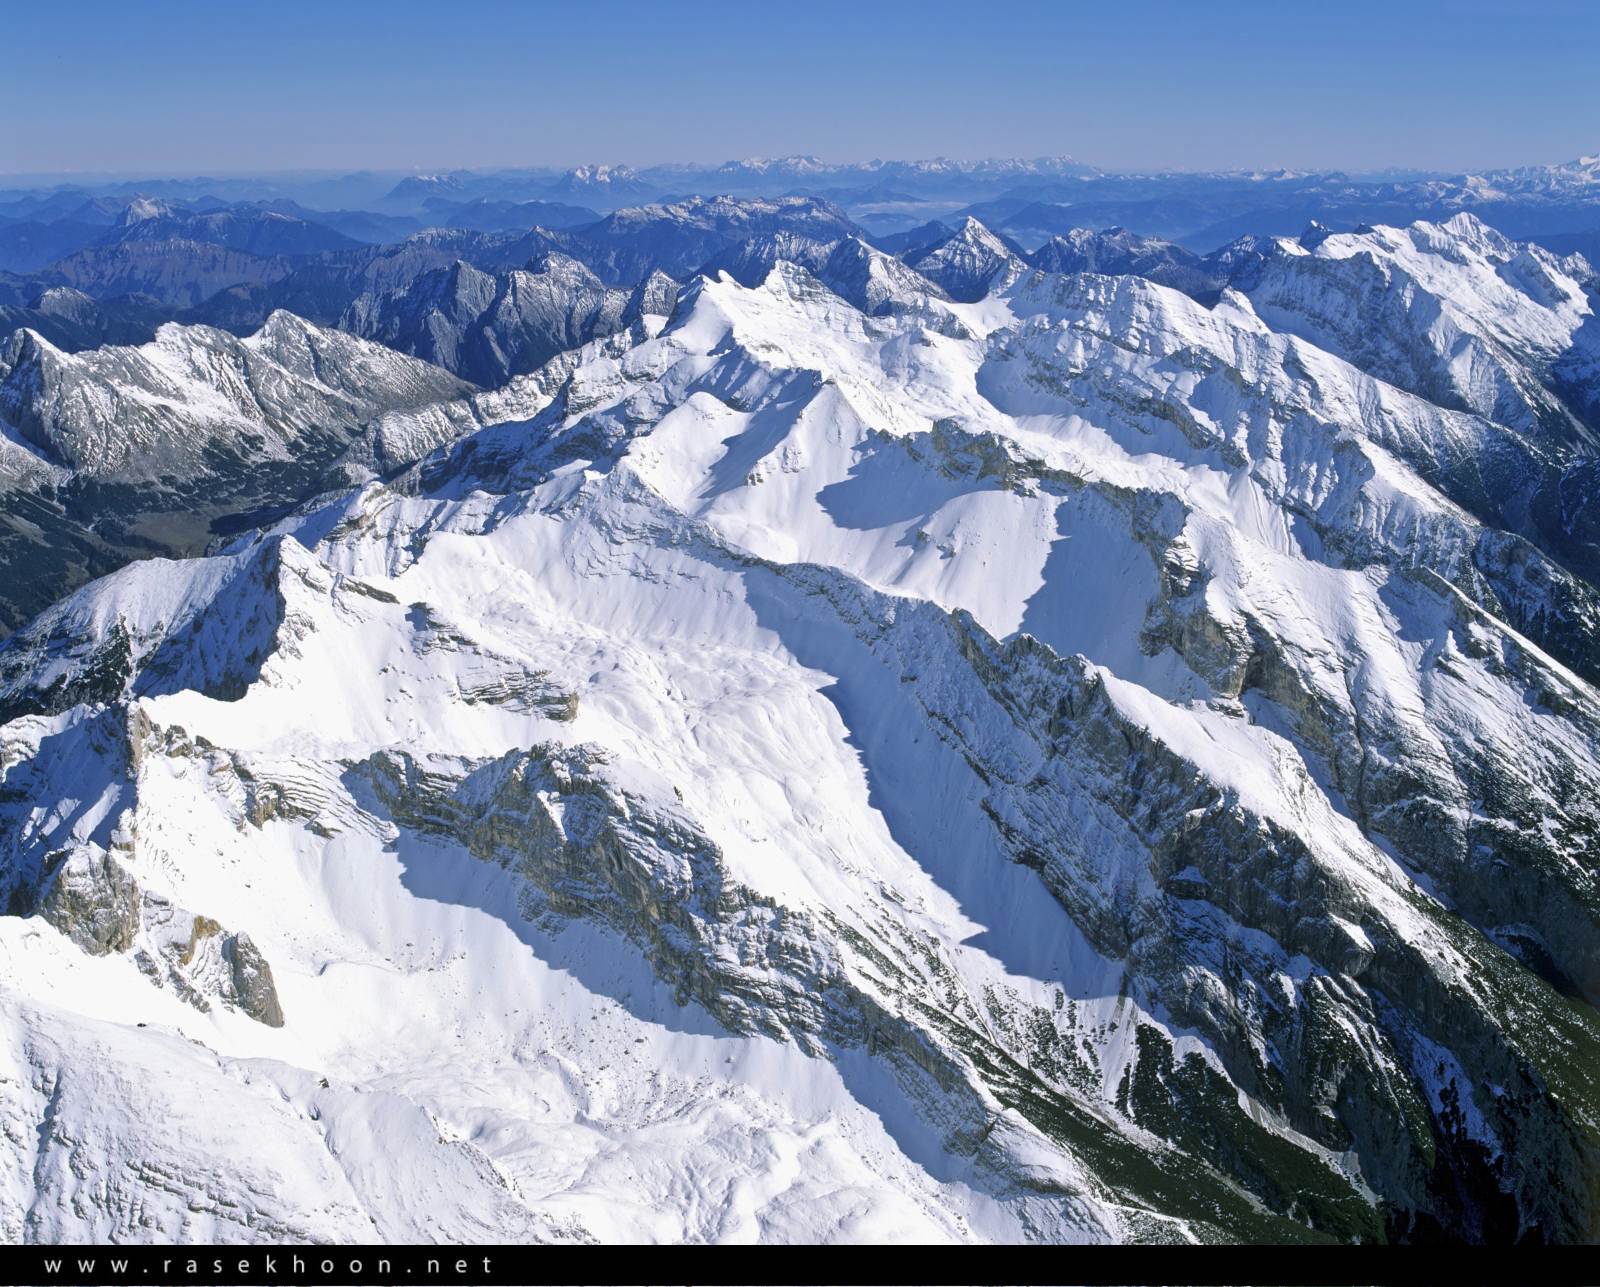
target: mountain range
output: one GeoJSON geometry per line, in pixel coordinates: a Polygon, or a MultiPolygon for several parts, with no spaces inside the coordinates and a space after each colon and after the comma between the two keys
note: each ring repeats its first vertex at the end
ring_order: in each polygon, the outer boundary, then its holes
{"type": "MultiPolygon", "coordinates": [[[[810,194],[662,200],[663,171],[436,177],[386,187],[382,209],[565,199],[609,214],[565,227],[431,229],[387,245],[267,246],[264,216],[126,209],[94,227],[124,231],[11,284],[14,312],[81,328],[79,352],[22,328],[0,347],[0,550],[8,586],[0,664],[0,1122],[18,1160],[0,1171],[0,1228],[17,1241],[1593,1241],[1600,1237],[1600,471],[1600,284],[1584,254],[1512,237],[1483,211],[1581,208],[1593,165],[1385,183],[1444,218],[1255,229],[1205,248],[1135,226],[1043,229],[952,207],[885,234],[819,191],[872,178],[884,195],[1141,185],[1066,161],[837,168],[797,157],[719,168],[704,183],[809,185],[810,194]],[[234,254],[275,268],[196,298],[234,254]],[[138,346],[96,341],[139,307],[156,330],[138,346]],[[121,290],[148,246],[164,248],[136,296],[121,290]]],[[[1186,179],[1182,200],[1221,202],[1237,190],[1373,195],[1355,179],[1279,174],[1186,179]]]]}
{"type": "Polygon", "coordinates": [[[404,465],[470,427],[520,409],[518,389],[485,396],[439,367],[279,311],[246,340],[203,326],[164,325],[150,344],[66,354],[32,331],[15,331],[0,351],[0,632],[9,632],[74,586],[138,557],[199,555],[218,534],[236,531],[315,495],[404,465]]]}

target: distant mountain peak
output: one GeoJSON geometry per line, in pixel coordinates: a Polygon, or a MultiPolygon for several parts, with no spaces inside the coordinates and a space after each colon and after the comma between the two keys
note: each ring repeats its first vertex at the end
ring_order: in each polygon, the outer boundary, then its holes
{"type": "Polygon", "coordinates": [[[1331,230],[1319,221],[1313,219],[1300,234],[1298,241],[1303,248],[1312,249],[1331,235],[1331,230]]]}
{"type": "Polygon", "coordinates": [[[161,200],[141,196],[135,198],[124,207],[118,220],[119,226],[127,227],[149,220],[172,216],[177,212],[173,206],[161,200]]]}
{"type": "Polygon", "coordinates": [[[564,178],[578,184],[607,185],[625,181],[631,182],[637,180],[639,176],[633,169],[625,165],[591,164],[572,168],[565,173],[564,178]]]}
{"type": "Polygon", "coordinates": [[[975,217],[968,215],[948,237],[914,251],[905,261],[914,269],[940,286],[952,299],[969,302],[980,298],[994,288],[998,279],[1024,269],[1026,264],[1010,245],[975,217]]]}

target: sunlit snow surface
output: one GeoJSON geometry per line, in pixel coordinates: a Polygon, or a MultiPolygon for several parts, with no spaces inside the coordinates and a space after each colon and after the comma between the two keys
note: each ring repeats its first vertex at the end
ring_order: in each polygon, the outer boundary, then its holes
{"type": "MultiPolygon", "coordinates": [[[[1118,1099],[1144,1023],[1233,1082],[1246,1115],[1370,1200],[1360,1151],[1313,1139],[1308,1111],[1252,1096],[1240,1068],[1281,1060],[1279,1014],[1332,1007],[1357,1075],[1424,1086],[1424,1043],[1363,999],[1367,960],[1403,942],[1405,967],[1483,1001],[1489,940],[1442,927],[1470,860],[1420,848],[1346,797],[1348,743],[1412,767],[1440,816],[1465,829],[1499,806],[1475,798],[1465,744],[1516,792],[1593,779],[1597,712],[1588,682],[1452,589],[1480,527],[1404,463],[1486,430],[1468,411],[1443,411],[1265,323],[1240,295],[1212,309],[1135,279],[1045,277],[1012,266],[976,304],[910,297],[894,317],[872,318],[783,263],[760,287],[699,283],[656,339],[585,350],[545,411],[450,446],[391,486],[375,484],[209,561],[140,563],[75,595],[37,629],[95,645],[120,625],[132,640],[131,732],[105,731],[92,705],[19,717],[0,730],[12,855],[114,855],[145,894],[247,934],[270,964],[285,1023],[274,1029],[214,995],[205,1011],[126,950],[90,956],[41,918],[0,917],[0,1119],[16,1161],[0,1170],[0,1230],[13,1239],[1107,1240],[1251,1235],[1240,1212],[1299,1221],[1228,1180],[1183,1216],[1073,1140],[1097,1131],[1132,1155],[1168,1150],[1118,1099]],[[373,756],[452,782],[531,747],[572,750],[641,835],[697,837],[650,847],[652,892],[700,891],[693,933],[607,875],[617,911],[577,910],[493,853],[397,812],[373,756]],[[1306,918],[1195,890],[1219,880],[1137,818],[1100,741],[1051,743],[1044,703],[1071,689],[1127,740],[1256,832],[1298,836],[1297,869],[1267,899],[1321,898],[1306,918]],[[1098,1124],[1067,1137],[1016,1104],[1019,1077],[1098,1124]],[[1289,682],[1250,670],[1266,639],[1289,682]]],[[[556,826],[578,834],[586,797],[557,789],[541,797],[556,826]]],[[[43,689],[78,662],[41,645],[27,682],[43,689]]],[[[1590,939],[1535,927],[1569,967],[1590,939]]],[[[1557,843],[1547,881],[1588,889],[1557,843]]],[[[1497,1125],[1475,1108],[1466,1130],[1498,1149],[1497,1125]]],[[[1483,1094],[1484,1055],[1454,1093],[1483,1094]]],[[[1566,820],[1591,806],[1565,795],[1547,809],[1566,820]]]]}

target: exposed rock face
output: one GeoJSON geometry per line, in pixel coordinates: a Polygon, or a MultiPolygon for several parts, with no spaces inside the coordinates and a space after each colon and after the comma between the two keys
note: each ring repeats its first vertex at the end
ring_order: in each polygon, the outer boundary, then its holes
{"type": "Polygon", "coordinates": [[[909,268],[893,257],[869,246],[859,238],[852,237],[840,241],[816,274],[825,284],[868,316],[882,316],[917,308],[930,299],[945,298],[945,291],[925,276],[909,268]]]}
{"type": "Polygon", "coordinates": [[[177,996],[202,1013],[211,1013],[215,1001],[270,1028],[284,1027],[284,1017],[269,964],[246,933],[230,933],[214,919],[180,910],[161,897],[151,896],[143,902],[140,932],[133,958],[141,971],[158,986],[171,988],[177,996]]]}
{"type": "MultiPolygon", "coordinates": [[[[11,916],[36,916],[92,956],[123,955],[157,986],[169,987],[183,1000],[204,1013],[218,1001],[270,1027],[282,1027],[285,1021],[268,961],[247,934],[229,931],[213,918],[181,909],[163,894],[141,888],[131,869],[140,866],[139,801],[141,768],[151,753],[203,758],[214,750],[153,726],[138,707],[107,706],[80,726],[89,729],[86,747],[72,746],[73,716],[63,725],[41,717],[10,722],[9,728],[40,738],[33,767],[62,771],[62,757],[91,756],[95,768],[79,782],[101,788],[98,825],[88,830],[60,820],[8,816],[0,880],[0,898],[11,916]]],[[[260,825],[267,815],[254,798],[245,774],[245,815],[260,825]]]]}
{"type": "Polygon", "coordinates": [[[140,891],[130,875],[107,853],[94,858],[81,854],[58,856],[57,870],[45,872],[46,890],[36,903],[36,913],[83,949],[94,954],[125,951],[132,946],[139,924],[140,891]]]}
{"type": "Polygon", "coordinates": [[[659,976],[705,1007],[732,1031],[797,1039],[822,1054],[819,1039],[846,1031],[860,1040],[862,999],[853,993],[822,928],[809,916],[794,914],[730,880],[721,852],[685,818],[655,811],[649,801],[620,792],[605,779],[603,750],[550,744],[481,764],[424,768],[408,757],[376,755],[352,771],[374,791],[385,812],[400,824],[464,846],[474,857],[508,866],[542,893],[552,914],[602,920],[645,950],[659,976]]]}
{"type": "Polygon", "coordinates": [[[556,354],[624,328],[632,304],[637,317],[648,311],[670,312],[671,294],[662,281],[652,278],[632,293],[607,288],[577,260],[551,253],[532,271],[515,270],[498,276],[483,273],[462,262],[422,276],[399,291],[379,296],[363,295],[349,306],[339,323],[344,329],[429,361],[484,387],[498,387],[514,376],[532,372],[556,354]]]}
{"type": "Polygon", "coordinates": [[[669,318],[675,307],[680,288],[678,281],[656,269],[633,289],[623,316],[623,323],[631,327],[646,317],[669,318]]]}
{"type": "Polygon", "coordinates": [[[270,966],[246,933],[227,936],[223,950],[230,967],[230,978],[232,985],[232,999],[244,1012],[269,1027],[283,1027],[284,1017],[275,988],[270,966]]]}

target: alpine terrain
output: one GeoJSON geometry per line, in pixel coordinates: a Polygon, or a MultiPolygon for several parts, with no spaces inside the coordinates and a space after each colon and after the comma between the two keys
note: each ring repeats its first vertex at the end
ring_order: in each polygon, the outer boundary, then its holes
{"type": "MultiPolygon", "coordinates": [[[[53,290],[82,292],[101,268],[185,307],[250,257],[246,337],[174,317],[142,345],[65,351],[34,327],[0,344],[0,598],[0,1053],[0,1234],[15,1241],[529,1241],[1578,1242],[1600,1240],[1600,295],[1590,261],[1498,232],[1464,206],[1556,202],[1554,173],[1519,172],[1491,196],[1436,185],[1429,220],[1179,246],[1160,232],[1059,230],[1031,243],[968,212],[899,240],[872,237],[832,202],[788,195],[817,161],[745,162],[715,181],[760,198],[686,197],[650,172],[595,166],[521,185],[454,174],[404,180],[382,199],[392,215],[482,202],[561,202],[611,213],[566,229],[419,234],[382,253],[302,220],[149,209],[63,259],[53,290]],[[151,274],[159,246],[205,236],[202,270],[151,274]],[[283,290],[317,287],[322,315],[302,321],[283,290]]],[[[1123,201],[1134,187],[1062,159],[1025,168],[828,171],[859,185],[1047,184],[1123,201]]],[[[1239,217],[1200,177],[1188,226],[1239,217]]]]}

